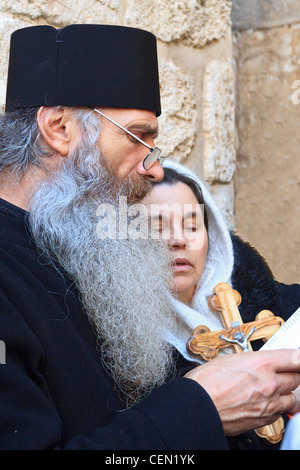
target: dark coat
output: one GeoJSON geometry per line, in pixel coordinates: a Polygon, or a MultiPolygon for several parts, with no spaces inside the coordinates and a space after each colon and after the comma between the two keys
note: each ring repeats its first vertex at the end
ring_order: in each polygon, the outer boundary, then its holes
{"type": "Polygon", "coordinates": [[[119,412],[124,407],[114,392],[114,385],[102,366],[94,332],[85,314],[74,287],[38,256],[35,246],[29,236],[24,220],[25,211],[0,200],[0,339],[6,344],[6,364],[0,364],[0,449],[95,449],[116,450],[147,449],[151,450],[226,449],[227,445],[218,413],[208,394],[194,380],[179,378],[158,388],[139,404],[126,411],[119,412]]]}
{"type": "MultiPolygon", "coordinates": [[[[26,213],[12,205],[0,200],[0,339],[6,344],[6,364],[0,364],[0,449],[86,449],[125,450],[138,449],[163,450],[228,449],[228,441],[231,448],[242,448],[250,445],[259,448],[261,444],[252,433],[226,441],[218,414],[208,394],[194,381],[181,377],[183,364],[178,360],[178,378],[158,388],[139,404],[121,413],[122,405],[114,390],[114,384],[101,365],[101,359],[96,342],[96,336],[82,308],[77,292],[71,282],[61,276],[38,255],[34,244],[29,236],[24,217],[26,213]]],[[[277,313],[285,312],[287,318],[300,304],[300,286],[287,287],[277,284],[271,277],[263,261],[255,252],[242,242],[234,238],[236,254],[235,286],[243,296],[243,310],[249,302],[253,302],[250,317],[263,308],[268,308],[277,313]],[[241,280],[253,269],[253,277],[258,276],[258,283],[250,276],[255,288],[266,293],[252,297],[249,281],[245,293],[241,280]],[[246,261],[254,265],[250,270],[243,265],[246,261]],[[267,291],[268,306],[264,300],[267,291]]],[[[244,320],[248,314],[243,312],[244,320]]]]}

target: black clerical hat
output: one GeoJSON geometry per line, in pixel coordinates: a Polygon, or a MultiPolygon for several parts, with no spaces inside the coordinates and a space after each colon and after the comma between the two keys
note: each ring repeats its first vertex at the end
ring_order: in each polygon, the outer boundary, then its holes
{"type": "Polygon", "coordinates": [[[60,30],[47,26],[33,26],[12,32],[7,85],[6,110],[36,106],[53,106],[57,105],[132,108],[152,110],[158,115],[161,113],[158,71],[156,38],[153,34],[143,30],[129,27],[105,25],[70,25],[60,30]]]}

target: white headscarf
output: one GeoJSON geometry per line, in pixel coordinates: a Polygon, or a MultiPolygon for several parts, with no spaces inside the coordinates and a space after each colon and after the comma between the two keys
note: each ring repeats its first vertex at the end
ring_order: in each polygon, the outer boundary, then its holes
{"type": "MultiPolygon", "coordinates": [[[[209,296],[212,295],[214,287],[219,283],[224,282],[231,284],[231,277],[234,260],[232,243],[229,230],[221,213],[209,192],[202,181],[192,172],[188,169],[180,164],[167,160],[164,162],[164,168],[170,168],[194,181],[201,189],[203,195],[208,222],[208,241],[209,247],[204,271],[200,281],[197,287],[190,307],[174,298],[172,300],[177,316],[177,330],[176,334],[170,333],[167,339],[185,358],[191,361],[205,362],[190,355],[186,348],[186,344],[192,333],[195,328],[200,325],[206,325],[212,332],[223,328],[219,314],[211,311],[208,306],[207,301],[209,296]]],[[[229,347],[222,352],[232,352],[229,347]]]]}

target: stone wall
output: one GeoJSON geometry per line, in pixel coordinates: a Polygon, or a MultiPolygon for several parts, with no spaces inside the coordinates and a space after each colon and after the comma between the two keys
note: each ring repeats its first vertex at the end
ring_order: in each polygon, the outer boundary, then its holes
{"type": "Polygon", "coordinates": [[[236,102],[237,144],[237,168],[235,176],[235,223],[237,232],[252,243],[263,255],[269,263],[275,276],[280,280],[287,283],[300,281],[300,101],[300,0],[276,0],[252,1],[234,0],[232,14],[234,51],[236,67],[236,102]]]}
{"type": "Polygon", "coordinates": [[[4,104],[9,40],[11,32],[17,28],[39,24],[47,24],[60,28],[72,23],[99,23],[118,24],[144,28],[154,33],[158,39],[158,46],[163,113],[159,120],[160,131],[157,142],[166,155],[187,165],[207,180],[231,227],[233,226],[233,176],[235,165],[234,130],[234,108],[232,60],[232,41],[230,19],[231,3],[227,0],[67,0],[63,2],[57,0],[14,0],[10,2],[0,0],[0,102],[4,104]]]}

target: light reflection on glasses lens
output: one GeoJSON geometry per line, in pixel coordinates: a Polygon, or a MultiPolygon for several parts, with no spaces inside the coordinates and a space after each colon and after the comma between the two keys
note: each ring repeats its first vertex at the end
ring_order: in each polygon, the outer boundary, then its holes
{"type": "Polygon", "coordinates": [[[155,147],[155,148],[151,150],[144,160],[143,165],[146,170],[148,170],[158,159],[162,165],[165,158],[164,157],[160,157],[161,152],[159,148],[155,147]]]}

